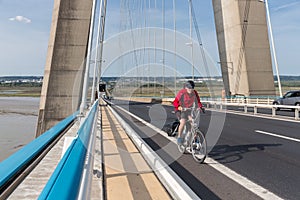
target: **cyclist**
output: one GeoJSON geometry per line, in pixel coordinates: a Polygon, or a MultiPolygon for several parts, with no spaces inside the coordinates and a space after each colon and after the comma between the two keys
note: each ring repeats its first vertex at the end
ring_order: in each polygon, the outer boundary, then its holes
{"type": "Polygon", "coordinates": [[[199,106],[198,107],[197,109],[201,109],[204,113],[204,109],[199,96],[196,90],[194,90],[195,85],[193,81],[188,81],[184,84],[184,88],[180,90],[177,94],[173,103],[175,110],[176,117],[180,120],[180,124],[178,130],[178,137],[177,141],[179,145],[182,143],[182,135],[183,129],[187,120],[192,118],[190,110],[186,111],[181,111],[183,107],[184,108],[189,108],[193,107],[194,103],[199,106]]]}

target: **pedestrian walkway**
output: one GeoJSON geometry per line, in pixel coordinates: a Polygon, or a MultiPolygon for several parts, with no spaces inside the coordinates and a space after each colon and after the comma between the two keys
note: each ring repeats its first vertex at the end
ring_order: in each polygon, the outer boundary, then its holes
{"type": "Polygon", "coordinates": [[[103,148],[103,157],[104,167],[103,171],[104,175],[105,198],[109,200],[120,199],[164,199],[162,200],[171,199],[168,193],[148,165],[139,151],[128,136],[107,106],[101,106],[102,120],[103,148]]]}
{"type": "MultiPolygon", "coordinates": [[[[90,152],[93,157],[93,167],[91,176],[90,192],[89,199],[94,200],[99,200],[103,199],[108,200],[121,199],[165,199],[172,199],[166,190],[134,144],[119,123],[112,113],[109,107],[101,102],[100,109],[97,119],[97,127],[94,140],[95,144],[94,149],[90,152]]],[[[67,131],[34,169],[17,188],[8,199],[37,199],[54,171],[67,147],[76,136],[79,128],[80,122],[76,121],[72,127],[67,131]]]]}

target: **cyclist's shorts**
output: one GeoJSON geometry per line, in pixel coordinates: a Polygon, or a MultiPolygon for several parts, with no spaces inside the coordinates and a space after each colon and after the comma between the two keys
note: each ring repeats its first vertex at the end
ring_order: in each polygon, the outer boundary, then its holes
{"type": "Polygon", "coordinates": [[[188,120],[188,116],[191,116],[191,111],[182,111],[180,117],[182,118],[180,119],[184,119],[188,120]]]}

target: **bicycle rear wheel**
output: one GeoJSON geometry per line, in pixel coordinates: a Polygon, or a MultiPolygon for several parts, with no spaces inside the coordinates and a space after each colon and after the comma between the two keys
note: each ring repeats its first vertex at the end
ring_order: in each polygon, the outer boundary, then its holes
{"type": "Polygon", "coordinates": [[[197,130],[191,142],[192,155],[195,161],[201,163],[203,163],[206,157],[207,153],[207,147],[206,140],[203,134],[200,130],[197,130]]]}

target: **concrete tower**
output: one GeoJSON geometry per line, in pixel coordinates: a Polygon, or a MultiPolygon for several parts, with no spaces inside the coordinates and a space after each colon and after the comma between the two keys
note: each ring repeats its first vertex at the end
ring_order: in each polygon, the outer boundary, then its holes
{"type": "Polygon", "coordinates": [[[264,3],[258,0],[212,0],[213,4],[219,51],[220,61],[225,88],[227,95],[242,95],[247,96],[266,95],[274,96],[275,92],[274,81],[271,58],[265,7],[264,3]]]}
{"type": "Polygon", "coordinates": [[[70,115],[78,109],[81,96],[81,91],[84,74],[85,59],[87,51],[90,21],[91,17],[93,0],[55,0],[54,5],[49,43],[43,83],[40,104],[36,136],[38,136],[54,125],[59,121],[70,115]]]}

